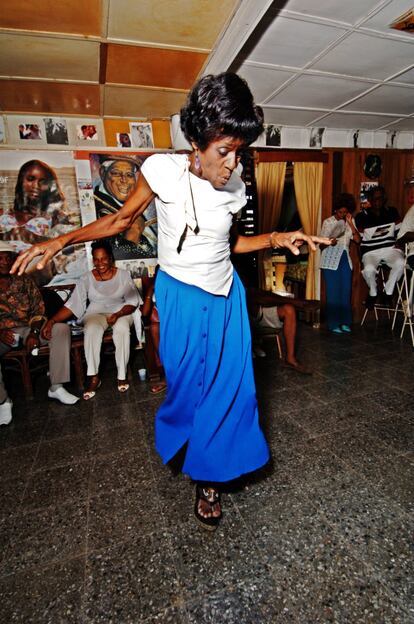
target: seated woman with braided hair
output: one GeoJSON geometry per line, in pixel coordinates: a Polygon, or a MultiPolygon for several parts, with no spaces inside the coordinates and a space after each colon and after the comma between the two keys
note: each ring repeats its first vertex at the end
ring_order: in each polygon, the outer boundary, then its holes
{"type": "MultiPolygon", "coordinates": [[[[184,459],[182,470],[196,482],[195,517],[204,529],[215,530],[222,516],[220,492],[224,483],[258,469],[269,461],[269,451],[259,423],[252,362],[250,330],[244,289],[230,259],[230,234],[235,216],[246,203],[245,186],[240,176],[240,153],[263,132],[263,111],[254,102],[247,83],[235,74],[205,75],[193,88],[181,113],[181,127],[193,150],[190,154],[154,154],[145,160],[135,190],[116,215],[110,215],[48,243],[37,245],[20,257],[13,268],[22,273],[34,256],[43,255],[36,266],[41,267],[63,247],[71,243],[110,236],[127,229],[155,197],[158,221],[158,258],[160,269],[157,274],[155,290],[160,323],[160,356],[166,373],[167,395],[156,416],[156,447],[165,464],[183,450],[184,459]]],[[[287,247],[297,256],[299,246],[306,242],[312,251],[319,242],[329,244],[329,240],[306,235],[302,232],[273,232],[245,238],[234,231],[232,253],[245,253],[273,247],[287,247]]]]}

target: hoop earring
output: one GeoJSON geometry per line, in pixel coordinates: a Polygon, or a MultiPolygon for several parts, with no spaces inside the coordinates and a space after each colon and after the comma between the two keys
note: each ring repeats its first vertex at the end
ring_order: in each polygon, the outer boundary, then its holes
{"type": "Polygon", "coordinates": [[[201,167],[201,163],[198,155],[198,151],[196,151],[195,154],[195,160],[194,165],[196,170],[199,171],[200,171],[201,167]]]}

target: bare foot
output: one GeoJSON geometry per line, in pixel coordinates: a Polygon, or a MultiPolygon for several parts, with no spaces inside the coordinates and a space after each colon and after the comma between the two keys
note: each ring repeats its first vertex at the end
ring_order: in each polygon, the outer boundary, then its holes
{"type": "Polygon", "coordinates": [[[198,513],[204,518],[216,518],[220,517],[222,512],[220,503],[217,498],[218,491],[212,488],[203,488],[202,490],[206,495],[207,500],[200,498],[198,502],[198,513]]]}
{"type": "Polygon", "coordinates": [[[198,504],[198,512],[201,516],[205,518],[214,517],[220,517],[221,513],[221,507],[220,503],[215,503],[212,505],[206,501],[200,500],[198,504]]]}

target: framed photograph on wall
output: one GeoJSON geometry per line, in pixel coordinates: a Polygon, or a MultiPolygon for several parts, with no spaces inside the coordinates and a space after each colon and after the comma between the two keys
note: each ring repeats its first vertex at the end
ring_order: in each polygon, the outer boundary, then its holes
{"type": "Polygon", "coordinates": [[[80,124],[76,126],[76,130],[77,138],[81,141],[98,141],[98,132],[96,124],[80,124]]]}
{"type": "Polygon", "coordinates": [[[132,147],[139,148],[152,148],[154,147],[152,127],[152,124],[147,122],[144,123],[140,122],[130,122],[130,130],[132,145],[132,147]]]}
{"type": "Polygon", "coordinates": [[[265,126],[266,146],[281,147],[281,127],[273,124],[268,124],[265,126]]]}
{"type": "Polygon", "coordinates": [[[117,147],[124,148],[131,148],[132,146],[131,134],[127,133],[116,133],[116,135],[117,147]]]}
{"type": "Polygon", "coordinates": [[[43,119],[45,126],[46,139],[48,144],[61,145],[68,145],[68,132],[66,119],[53,117],[43,119]]]}
{"type": "Polygon", "coordinates": [[[322,141],[325,128],[320,128],[314,127],[316,128],[311,128],[310,139],[309,147],[321,149],[322,147],[322,141]]]}
{"type": "Polygon", "coordinates": [[[6,143],[6,137],[5,126],[4,117],[2,116],[0,116],[0,144],[2,144],[6,143]]]}

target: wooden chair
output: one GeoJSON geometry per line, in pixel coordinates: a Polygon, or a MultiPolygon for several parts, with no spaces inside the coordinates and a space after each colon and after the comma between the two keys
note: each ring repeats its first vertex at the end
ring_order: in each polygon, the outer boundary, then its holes
{"type": "Polygon", "coordinates": [[[252,328],[252,338],[253,344],[259,340],[272,338],[275,339],[279,357],[279,359],[283,359],[283,353],[281,339],[280,335],[282,331],[282,328],[278,329],[274,328],[263,327],[259,327],[255,326],[257,327],[252,328]]]}
{"type": "MultiPolygon", "coordinates": [[[[1,359],[9,370],[16,372],[21,375],[24,393],[27,399],[33,399],[33,375],[48,368],[49,346],[40,346],[38,355],[34,356],[27,352],[24,348],[12,350],[3,355],[1,359]]],[[[72,336],[71,347],[71,362],[74,372],[74,376],[77,389],[81,392],[84,387],[85,372],[84,359],[84,344],[83,335],[78,336],[72,336]]],[[[145,327],[144,357],[147,370],[147,375],[150,380],[156,380],[160,378],[161,372],[156,360],[156,354],[149,327],[145,327]]],[[[43,288],[41,292],[50,291],[63,294],[63,303],[67,300],[75,285],[52,286],[43,288]]],[[[103,348],[113,344],[112,333],[109,329],[103,336],[103,348]]],[[[131,377],[131,370],[128,364],[128,376],[131,377]]]]}

